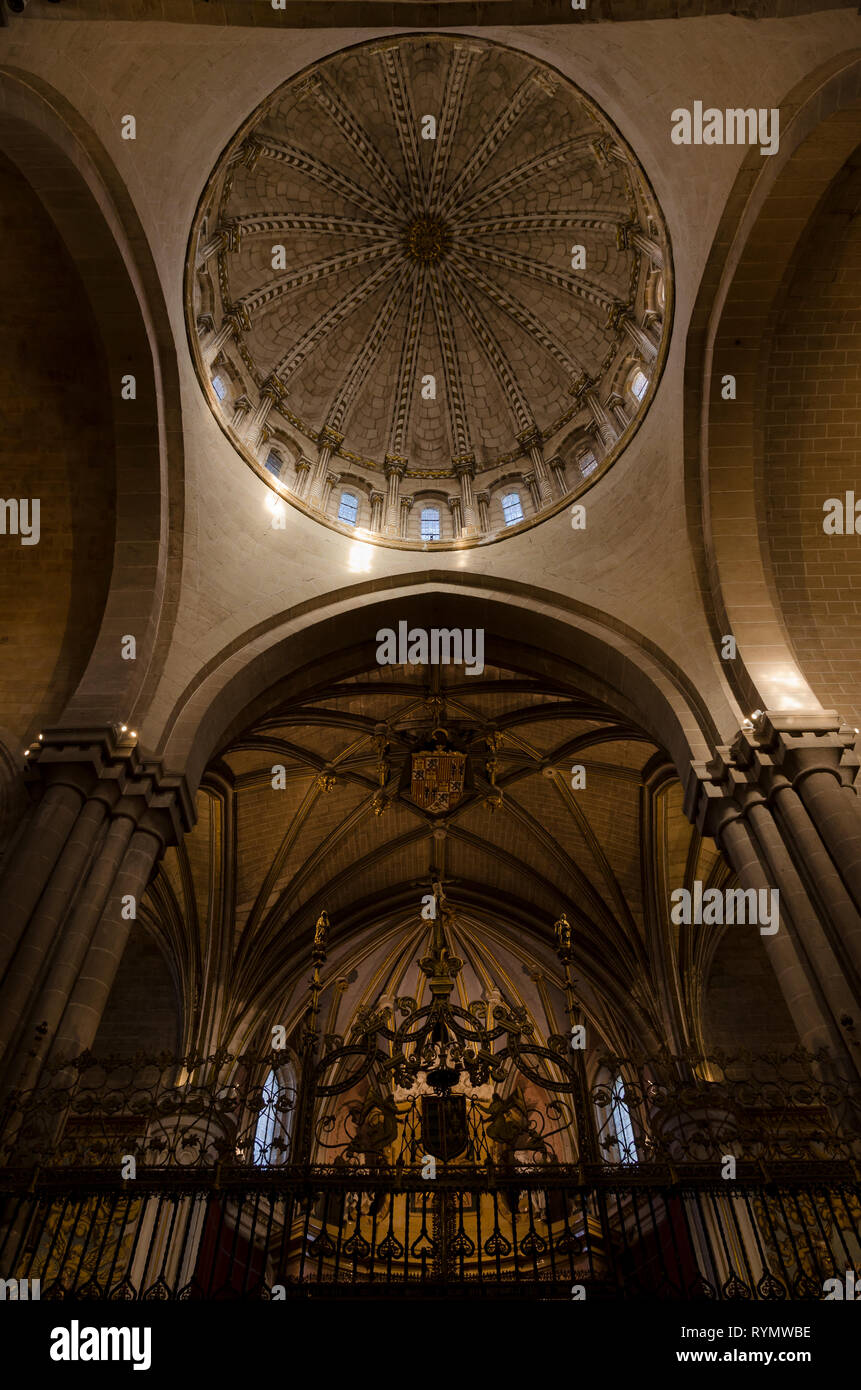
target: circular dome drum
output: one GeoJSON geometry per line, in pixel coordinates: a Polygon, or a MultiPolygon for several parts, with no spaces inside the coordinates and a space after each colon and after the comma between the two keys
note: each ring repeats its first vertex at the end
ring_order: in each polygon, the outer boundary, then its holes
{"type": "Polygon", "coordinates": [[[669,244],[661,212],[635,157],[605,115],[577,87],[550,67],[514,49],[465,36],[412,35],[364,44],[335,54],[286,82],[253,113],[222,154],[198,205],[187,261],[186,312],[195,362],[209,405],[241,455],[283,498],[335,529],[386,545],[425,549],[482,543],[522,531],[592,486],[628,443],[657,387],[672,299],[669,244]]]}

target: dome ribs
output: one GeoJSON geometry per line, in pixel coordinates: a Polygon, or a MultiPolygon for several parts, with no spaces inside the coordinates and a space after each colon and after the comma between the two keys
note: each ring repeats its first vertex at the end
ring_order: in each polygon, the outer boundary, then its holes
{"type": "Polygon", "coordinates": [[[452,265],[481,292],[508,315],[518,326],[535,339],[563,370],[577,377],[584,369],[580,360],[570,354],[567,348],[547,327],[543,320],[521,301],[473,267],[461,256],[454,252],[451,259],[452,265]]]}
{"type": "Polygon", "coordinates": [[[340,296],[332,307],[320,318],[313,323],[286,354],[282,357],[274,369],[274,374],[283,380],[298,369],[309,355],[330,336],[332,332],[388,281],[398,274],[401,266],[387,261],[348,293],[340,296]]]}
{"type": "Polygon", "coordinates": [[[259,140],[262,156],[283,163],[322,184],[328,189],[339,193],[349,201],[380,216],[385,222],[391,224],[391,206],[365,189],[351,178],[326,162],[291,144],[266,135],[260,135],[259,140]]]}
{"type": "Polygon", "coordinates": [[[521,83],[505,107],[500,112],[455,179],[443,193],[439,206],[439,212],[444,215],[449,212],[462,193],[473,184],[493,158],[513,127],[542,90],[546,92],[546,83],[534,69],[521,83]]]}
{"type": "Polygon", "coordinates": [[[478,50],[467,45],[457,45],[448,69],[443,108],[441,113],[428,190],[428,205],[431,211],[436,210],[439,192],[444,187],[452,150],[459,129],[463,106],[472,66],[478,57],[478,50]]]}
{"type": "Polygon", "coordinates": [[[388,97],[406,174],[413,208],[421,206],[426,212],[427,206],[421,169],[416,123],[407,87],[406,75],[404,71],[400,47],[388,46],[379,53],[382,61],[388,97]]]}
{"type": "Polygon", "coordinates": [[[443,272],[453,298],[472,329],[485,356],[492,366],[504,390],[504,394],[519,432],[535,428],[535,422],[530,408],[507,356],[486,321],[479,318],[468,298],[444,266],[443,272]]]}
{"type": "Polygon", "coordinates": [[[452,456],[464,456],[472,453],[472,447],[464,400],[463,384],[451,321],[450,307],[443,289],[438,268],[432,265],[428,271],[438,335],[442,352],[450,431],[451,450],[452,456]]]}
{"type": "Polygon", "coordinates": [[[428,288],[428,269],[426,263],[417,263],[413,273],[412,288],[400,354],[398,358],[398,376],[393,402],[389,453],[398,456],[406,455],[410,420],[415,397],[415,386],[422,325],[424,320],[428,288]]]}
{"type": "Polygon", "coordinates": [[[459,210],[461,214],[470,209],[473,213],[494,203],[518,190],[521,186],[542,174],[549,172],[579,154],[592,153],[596,137],[593,133],[567,139],[547,153],[521,163],[513,169],[502,174],[490,184],[479,190],[462,202],[459,210]]]}
{"type": "Polygon", "coordinates": [[[309,79],[309,85],[315,99],[336,125],[347,143],[359,154],[380,185],[394,202],[400,204],[403,211],[408,211],[410,203],[408,195],[343,98],[335,92],[322,76],[316,76],[309,79]]]}

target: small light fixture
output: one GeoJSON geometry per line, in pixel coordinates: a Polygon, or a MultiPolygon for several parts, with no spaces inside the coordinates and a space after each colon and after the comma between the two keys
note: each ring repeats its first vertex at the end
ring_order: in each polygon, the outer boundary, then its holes
{"type": "Polygon", "coordinates": [[[120,725],[121,732],[126,732],[127,730],[127,725],[125,724],[120,725]]]}
{"type": "Polygon", "coordinates": [[[137,737],[137,732],[133,730],[130,731],[130,737],[134,739],[135,738],[137,737]]]}
{"type": "MultiPolygon", "coordinates": [[[[43,737],[42,733],[39,733],[38,738],[39,741],[42,741],[43,737]]],[[[856,732],[857,734],[857,729],[856,732]]]]}

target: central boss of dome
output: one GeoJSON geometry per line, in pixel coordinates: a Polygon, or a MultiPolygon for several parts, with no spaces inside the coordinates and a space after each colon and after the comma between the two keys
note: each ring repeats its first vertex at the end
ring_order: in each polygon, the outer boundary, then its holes
{"type": "Polygon", "coordinates": [[[442,219],[429,215],[423,215],[414,219],[405,229],[404,242],[407,253],[415,259],[427,263],[436,263],[442,258],[450,244],[450,234],[446,225],[442,219]]]}

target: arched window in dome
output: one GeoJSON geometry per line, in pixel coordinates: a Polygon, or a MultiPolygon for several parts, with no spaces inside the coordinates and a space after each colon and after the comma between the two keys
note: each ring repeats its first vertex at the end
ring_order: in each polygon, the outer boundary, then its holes
{"type": "Polygon", "coordinates": [[[227,395],[227,387],[222,377],[216,373],[211,378],[213,388],[217,397],[220,402],[224,401],[227,395]]]}
{"type": "Polygon", "coordinates": [[[256,1167],[270,1167],[287,1160],[291,1135],[295,1087],[292,1069],[288,1064],[277,1072],[270,1070],[262,1089],[262,1104],[255,1127],[253,1161],[256,1167]]]}
{"type": "Polygon", "coordinates": [[[641,369],[636,369],[631,377],[629,384],[629,389],[634,399],[639,403],[642,401],[648,386],[648,379],[645,374],[641,369]]]}
{"type": "Polygon", "coordinates": [[[579,465],[581,473],[584,478],[592,474],[598,468],[598,461],[592,451],[586,451],[579,457],[579,465]]]}
{"type": "Polygon", "coordinates": [[[278,479],[281,476],[282,462],[276,453],[270,451],[266,459],[265,468],[278,479]]]}
{"type": "Polygon", "coordinates": [[[658,274],[656,282],[656,298],[659,308],[663,311],[665,308],[665,298],[666,300],[664,279],[662,274],[658,274]]]}
{"type": "Polygon", "coordinates": [[[344,491],[341,495],[338,513],[338,520],[350,526],[355,526],[357,521],[358,511],[358,498],[350,492],[344,491]]]}
{"type": "Polygon", "coordinates": [[[440,513],[437,507],[423,507],[421,513],[421,540],[426,541],[435,541],[441,539],[440,513]]]}
{"type": "Polygon", "coordinates": [[[503,496],[502,503],[505,525],[510,526],[524,519],[524,515],[522,505],[519,494],[516,491],[503,496]]]}

